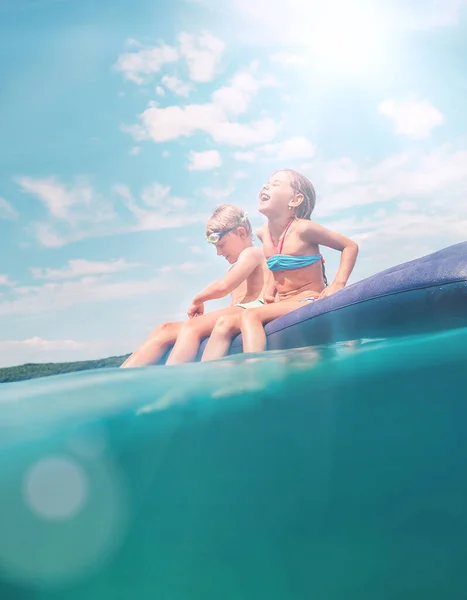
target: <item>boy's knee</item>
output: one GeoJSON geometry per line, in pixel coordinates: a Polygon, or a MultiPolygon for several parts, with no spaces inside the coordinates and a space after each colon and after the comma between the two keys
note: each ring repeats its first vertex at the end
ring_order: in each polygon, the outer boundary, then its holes
{"type": "Polygon", "coordinates": [[[226,315],[220,317],[216,322],[214,330],[217,334],[224,335],[230,334],[235,328],[235,323],[236,325],[237,319],[231,316],[226,315]]]}
{"type": "Polygon", "coordinates": [[[171,322],[164,322],[156,327],[152,332],[151,337],[160,336],[168,336],[174,331],[175,323],[171,322]]]}

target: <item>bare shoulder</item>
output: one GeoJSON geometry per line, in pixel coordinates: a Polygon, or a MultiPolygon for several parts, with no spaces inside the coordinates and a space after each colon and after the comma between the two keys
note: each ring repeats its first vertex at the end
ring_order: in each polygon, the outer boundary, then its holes
{"type": "Polygon", "coordinates": [[[297,234],[301,235],[305,235],[309,236],[309,235],[314,233],[318,233],[323,228],[319,224],[313,221],[306,219],[300,219],[297,221],[296,230],[297,234]]]}
{"type": "Polygon", "coordinates": [[[240,254],[239,258],[251,260],[260,260],[264,255],[262,248],[256,247],[257,246],[253,246],[251,247],[245,248],[240,254]]]}
{"type": "Polygon", "coordinates": [[[256,236],[262,241],[263,241],[263,238],[265,229],[265,225],[264,224],[258,228],[255,232],[256,236]]]}

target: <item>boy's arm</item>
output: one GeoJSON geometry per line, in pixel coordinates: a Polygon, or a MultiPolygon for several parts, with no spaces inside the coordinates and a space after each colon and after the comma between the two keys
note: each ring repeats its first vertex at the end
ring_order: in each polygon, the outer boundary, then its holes
{"type": "Polygon", "coordinates": [[[358,254],[359,248],[356,242],[345,236],[336,232],[329,230],[322,226],[314,222],[309,221],[304,224],[302,232],[302,237],[310,244],[317,244],[325,246],[341,251],[341,255],[340,266],[332,283],[320,294],[320,298],[327,296],[345,287],[355,265],[358,254]]]}
{"type": "Polygon", "coordinates": [[[233,291],[242,283],[246,280],[253,271],[265,259],[261,248],[252,247],[244,250],[240,255],[237,262],[227,273],[224,277],[210,284],[194,297],[188,311],[190,317],[204,313],[203,303],[209,300],[223,298],[233,291]]]}

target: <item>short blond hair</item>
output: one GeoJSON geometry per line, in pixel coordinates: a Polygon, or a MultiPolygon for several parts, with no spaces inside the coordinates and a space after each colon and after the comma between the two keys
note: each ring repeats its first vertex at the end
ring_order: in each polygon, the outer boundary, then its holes
{"type": "Polygon", "coordinates": [[[221,232],[236,227],[243,227],[245,230],[248,237],[252,238],[252,227],[246,212],[242,209],[236,206],[228,204],[224,204],[217,207],[206,225],[206,235],[208,236],[213,233],[221,232]]]}

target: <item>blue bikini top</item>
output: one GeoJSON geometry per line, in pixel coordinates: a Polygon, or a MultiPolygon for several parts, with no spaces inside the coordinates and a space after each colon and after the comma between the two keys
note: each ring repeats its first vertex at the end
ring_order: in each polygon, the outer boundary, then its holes
{"type": "Polygon", "coordinates": [[[283,234],[280,243],[279,248],[276,248],[272,240],[270,232],[269,233],[272,244],[278,252],[278,253],[267,259],[267,265],[270,271],[274,272],[278,271],[299,269],[309,266],[320,261],[324,261],[323,257],[319,254],[303,256],[285,255],[281,254],[283,243],[288,229],[293,221],[290,221],[283,234]]]}
{"type": "Polygon", "coordinates": [[[278,271],[298,269],[309,266],[322,260],[321,254],[304,256],[299,256],[276,254],[267,259],[267,265],[270,271],[274,272],[278,271]]]}

